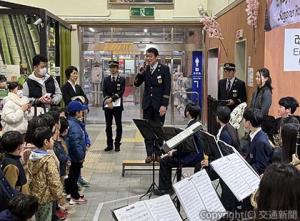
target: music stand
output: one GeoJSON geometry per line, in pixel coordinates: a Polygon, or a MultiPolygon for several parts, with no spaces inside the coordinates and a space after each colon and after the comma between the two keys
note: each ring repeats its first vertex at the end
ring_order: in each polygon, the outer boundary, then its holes
{"type": "MultiPolygon", "coordinates": [[[[133,121],[139,130],[142,135],[144,139],[149,139],[154,140],[154,144],[152,148],[153,153],[155,154],[154,151],[154,146],[162,144],[163,140],[164,140],[162,128],[160,124],[160,123],[154,121],[142,119],[133,119],[133,121]]],[[[158,191],[160,190],[155,182],[155,162],[153,159],[152,164],[152,183],[145,194],[144,194],[139,198],[141,199],[147,195],[149,194],[149,198],[151,198],[151,195],[154,193],[155,189],[158,191]]]]}

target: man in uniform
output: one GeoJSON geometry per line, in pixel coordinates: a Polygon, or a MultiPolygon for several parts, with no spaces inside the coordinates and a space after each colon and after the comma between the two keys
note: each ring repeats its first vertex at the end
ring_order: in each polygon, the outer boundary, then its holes
{"type": "Polygon", "coordinates": [[[218,100],[225,105],[229,107],[231,111],[237,106],[241,103],[246,102],[246,93],[245,82],[235,77],[236,68],[234,63],[225,63],[223,69],[225,78],[219,81],[218,86],[218,100]]]}
{"type": "Polygon", "coordinates": [[[106,128],[107,144],[105,151],[109,151],[113,150],[112,126],[113,117],[115,118],[116,126],[116,136],[114,144],[116,153],[120,151],[121,140],[122,136],[122,122],[123,100],[123,96],[125,89],[125,78],[119,75],[119,61],[110,61],[109,64],[110,72],[110,76],[104,77],[103,88],[103,97],[104,95],[103,109],[105,113],[106,128]]]}
{"type": "MultiPolygon", "coordinates": [[[[164,124],[165,116],[169,102],[171,87],[171,76],[170,72],[169,67],[158,62],[158,50],[155,48],[149,48],[146,52],[146,59],[147,65],[141,68],[139,73],[135,76],[134,86],[139,87],[145,81],[145,87],[142,105],[143,111],[143,118],[158,122],[162,125],[164,124]]],[[[160,161],[160,151],[158,147],[154,145],[154,140],[145,139],[145,144],[147,153],[147,157],[145,160],[146,163],[150,163],[152,161],[160,161]]]]}

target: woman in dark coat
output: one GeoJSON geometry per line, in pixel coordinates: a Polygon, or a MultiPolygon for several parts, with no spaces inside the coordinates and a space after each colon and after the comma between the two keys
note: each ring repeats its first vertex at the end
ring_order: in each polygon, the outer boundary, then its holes
{"type": "Polygon", "coordinates": [[[257,71],[256,76],[257,89],[255,91],[252,96],[252,99],[250,104],[250,108],[252,108],[255,113],[259,113],[264,117],[268,115],[270,107],[272,103],[272,89],[273,89],[271,84],[272,82],[270,74],[268,69],[266,68],[262,68],[257,71]]]}

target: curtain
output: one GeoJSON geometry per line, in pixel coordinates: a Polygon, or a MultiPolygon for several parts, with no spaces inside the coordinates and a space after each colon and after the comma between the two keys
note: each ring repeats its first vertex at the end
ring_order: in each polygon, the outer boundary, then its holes
{"type": "Polygon", "coordinates": [[[68,29],[61,25],[60,26],[59,30],[60,30],[59,36],[60,36],[59,42],[60,48],[60,85],[62,85],[66,82],[66,78],[64,72],[67,67],[71,65],[71,30],[68,29]]]}

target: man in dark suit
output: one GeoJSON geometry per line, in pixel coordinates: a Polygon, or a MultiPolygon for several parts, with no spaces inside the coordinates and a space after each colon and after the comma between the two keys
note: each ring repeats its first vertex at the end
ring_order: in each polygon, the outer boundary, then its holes
{"type": "Polygon", "coordinates": [[[104,78],[103,87],[103,97],[104,95],[103,109],[105,113],[106,128],[107,144],[105,151],[109,151],[113,150],[112,126],[112,121],[115,117],[116,127],[116,136],[114,144],[116,152],[120,151],[121,140],[122,136],[122,122],[123,100],[123,96],[125,89],[125,78],[119,75],[119,62],[115,61],[110,61],[109,66],[111,75],[104,78]]]}
{"type": "MultiPolygon", "coordinates": [[[[151,120],[156,122],[160,122],[162,126],[165,120],[165,116],[169,102],[171,87],[171,76],[170,72],[169,67],[158,62],[158,53],[157,49],[153,48],[149,48],[146,52],[147,65],[141,68],[139,73],[135,76],[134,86],[139,87],[145,81],[145,87],[142,105],[143,111],[143,118],[151,120]]],[[[145,144],[147,153],[147,157],[145,160],[146,163],[149,163],[154,160],[159,161],[160,157],[160,151],[158,147],[154,145],[154,140],[145,139],[145,144]]]]}
{"type": "Polygon", "coordinates": [[[235,77],[236,67],[235,69],[235,64],[231,63],[225,63],[223,68],[226,78],[219,81],[218,86],[218,100],[225,105],[229,107],[232,111],[235,107],[241,103],[246,102],[246,93],[245,82],[235,77]]]}
{"type": "Polygon", "coordinates": [[[273,154],[272,148],[268,139],[268,136],[262,131],[261,126],[261,125],[263,118],[259,113],[254,113],[252,109],[246,109],[243,115],[244,119],[244,128],[250,130],[250,145],[248,151],[246,155],[246,160],[259,175],[264,173],[265,170],[270,163],[271,165],[272,152],[273,154]]]}
{"type": "Polygon", "coordinates": [[[73,66],[70,66],[66,68],[65,73],[67,80],[67,81],[61,88],[63,99],[66,107],[68,105],[70,101],[74,99],[78,99],[81,103],[88,105],[88,99],[85,94],[80,85],[76,83],[78,79],[78,70],[77,68],[73,66]]]}

